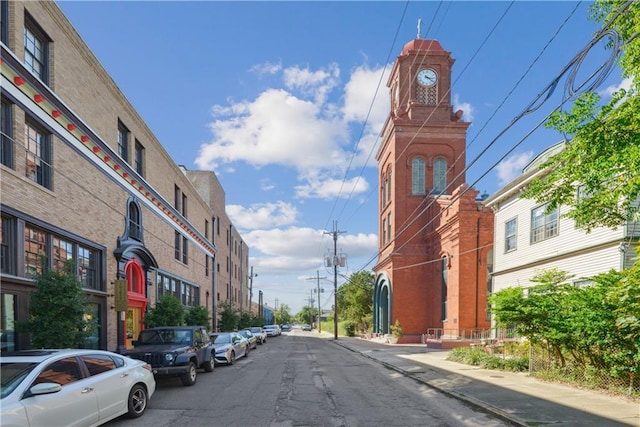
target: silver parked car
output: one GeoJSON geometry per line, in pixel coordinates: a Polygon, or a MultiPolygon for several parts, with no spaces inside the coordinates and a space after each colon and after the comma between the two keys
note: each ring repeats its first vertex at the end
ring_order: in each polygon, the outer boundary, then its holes
{"type": "Polygon", "coordinates": [[[210,334],[211,339],[215,348],[215,363],[233,365],[238,358],[244,357],[248,356],[250,350],[248,340],[236,332],[219,332],[210,334]]]}
{"type": "Polygon", "coordinates": [[[1,389],[0,400],[2,425],[11,426],[97,426],[125,414],[132,418],[144,415],[148,402],[157,387],[150,366],[145,362],[107,351],[84,349],[44,349],[12,352],[0,356],[1,374],[1,389]]]}
{"type": "Polygon", "coordinates": [[[273,337],[281,335],[281,331],[279,325],[275,325],[271,324],[273,325],[265,325],[263,328],[263,332],[264,330],[267,336],[268,337],[273,337]]]}
{"type": "Polygon", "coordinates": [[[244,329],[237,332],[239,333],[239,334],[248,340],[248,347],[250,350],[257,349],[257,340],[256,336],[254,336],[250,330],[244,329]]]}
{"type": "Polygon", "coordinates": [[[252,327],[248,328],[244,328],[250,331],[257,339],[258,344],[262,344],[266,343],[267,335],[265,331],[260,327],[252,327]]]}

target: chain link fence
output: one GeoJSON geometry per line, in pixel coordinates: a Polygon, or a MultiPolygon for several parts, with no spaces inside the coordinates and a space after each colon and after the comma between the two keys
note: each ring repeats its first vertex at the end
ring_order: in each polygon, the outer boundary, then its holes
{"type": "Polygon", "coordinates": [[[640,400],[640,373],[629,372],[625,369],[618,369],[614,366],[596,366],[588,361],[577,362],[574,356],[569,354],[558,354],[543,346],[530,346],[529,355],[529,375],[545,380],[567,383],[580,387],[619,394],[640,400]]]}

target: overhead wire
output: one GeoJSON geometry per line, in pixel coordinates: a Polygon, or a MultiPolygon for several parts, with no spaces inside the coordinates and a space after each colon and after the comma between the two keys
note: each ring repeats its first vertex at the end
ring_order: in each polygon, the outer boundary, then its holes
{"type": "MultiPolygon", "coordinates": [[[[592,40],[566,65],[543,91],[537,95],[533,101],[504,129],[491,141],[490,145],[494,144],[500,137],[522,117],[538,109],[552,94],[562,76],[566,74],[571,69],[565,89],[565,96],[561,102],[552,112],[560,108],[569,100],[573,98],[581,91],[592,90],[598,86],[593,83],[588,84],[592,80],[601,84],[612,69],[610,65],[619,54],[620,42],[616,36],[613,41],[612,52],[607,61],[597,69],[575,89],[574,85],[577,74],[575,67],[579,67],[589,50],[606,36],[610,34],[609,28],[616,19],[612,19],[608,24],[604,26],[592,40]],[[542,97],[543,101],[539,102],[542,97]]],[[[449,202],[449,207],[492,170],[536,130],[543,125],[552,113],[549,113],[542,121],[537,124],[522,138],[502,156],[483,174],[449,202]]],[[[434,217],[423,227],[411,236],[407,240],[398,250],[408,243],[441,215],[442,211],[434,217]]],[[[380,251],[360,268],[363,269],[380,255],[380,251]]],[[[393,240],[397,239],[397,234],[393,240]]],[[[426,211],[427,207],[422,212],[426,211]]],[[[625,6],[628,7],[630,3],[625,6]]]]}

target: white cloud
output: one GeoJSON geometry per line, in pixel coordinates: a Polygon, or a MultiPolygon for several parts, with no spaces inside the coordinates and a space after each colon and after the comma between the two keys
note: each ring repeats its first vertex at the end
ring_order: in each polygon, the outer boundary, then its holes
{"type": "Polygon", "coordinates": [[[321,105],[325,103],[329,94],[334,88],[338,86],[339,82],[340,71],[338,65],[334,63],[329,66],[327,70],[322,70],[313,71],[306,68],[292,67],[284,70],[284,82],[286,87],[291,90],[299,90],[305,96],[313,98],[317,104],[321,105]]]}
{"type": "Polygon", "coordinates": [[[202,170],[215,170],[232,165],[236,162],[246,162],[257,168],[267,165],[274,165],[296,169],[300,184],[296,189],[299,197],[331,198],[342,187],[345,194],[366,192],[369,184],[363,179],[353,179],[343,184],[342,180],[348,166],[357,173],[364,164],[375,169],[375,150],[379,141],[379,133],[388,114],[389,102],[386,81],[390,67],[373,69],[363,66],[354,69],[345,86],[343,98],[333,95],[339,101],[329,102],[329,94],[335,92],[339,82],[340,70],[336,63],[322,69],[314,70],[298,67],[283,68],[267,63],[253,68],[282,73],[284,88],[269,88],[252,100],[234,101],[230,99],[228,105],[214,105],[211,110],[214,120],[209,124],[212,134],[211,142],[201,145],[195,164],[202,170]],[[350,140],[350,132],[358,135],[359,141],[350,140]],[[377,89],[378,93],[372,104],[377,89]]]}
{"type": "Polygon", "coordinates": [[[460,102],[458,93],[453,96],[453,111],[455,112],[462,109],[463,113],[462,119],[466,122],[472,122],[474,118],[474,107],[470,103],[464,102],[460,102]]]}
{"type": "Polygon", "coordinates": [[[628,77],[624,79],[619,85],[611,85],[599,92],[602,97],[610,98],[614,93],[621,89],[624,89],[628,91],[631,87],[632,83],[632,78],[628,77]]]}
{"type": "Polygon", "coordinates": [[[209,125],[213,134],[213,140],[207,144],[202,145],[195,163],[202,169],[214,169],[221,164],[243,161],[258,167],[272,164],[295,168],[301,171],[325,167],[333,168],[337,165],[344,165],[345,159],[340,146],[348,141],[347,129],[338,119],[323,117],[321,106],[309,101],[305,101],[282,89],[269,89],[261,94],[252,102],[244,101],[225,108],[217,106],[213,109],[216,120],[209,125]]]}
{"type": "Polygon", "coordinates": [[[498,178],[498,182],[500,186],[506,185],[522,173],[522,169],[528,164],[529,164],[534,155],[533,151],[528,151],[524,153],[515,154],[507,158],[498,164],[496,168],[496,173],[498,178]]]}
{"type": "Polygon", "coordinates": [[[278,73],[282,68],[281,64],[275,64],[268,62],[262,64],[258,64],[251,67],[249,71],[254,72],[260,76],[265,75],[272,75],[278,73]]]}
{"type": "Polygon", "coordinates": [[[390,103],[389,93],[386,84],[391,67],[371,69],[364,66],[353,69],[349,82],[345,86],[345,92],[343,112],[346,121],[350,121],[363,122],[367,119],[367,125],[375,134],[379,133],[389,113],[390,103]]]}
{"type": "MultiPolygon", "coordinates": [[[[286,229],[255,230],[247,233],[243,233],[243,238],[249,247],[254,251],[259,251],[262,255],[258,256],[252,251],[250,262],[257,270],[269,271],[270,274],[285,273],[298,273],[302,271],[313,271],[323,264],[324,255],[333,251],[333,242],[330,235],[323,230],[318,230],[310,228],[291,227],[286,229]]],[[[354,269],[361,267],[358,263],[364,258],[369,258],[376,254],[378,240],[376,234],[361,234],[354,235],[342,234],[340,235],[338,252],[347,254],[347,259],[352,261],[349,265],[354,269]]]]}
{"type": "Polygon", "coordinates": [[[273,203],[268,203],[254,204],[247,208],[239,205],[226,205],[226,212],[233,223],[237,228],[246,230],[264,228],[276,227],[293,224],[297,221],[298,211],[295,206],[285,202],[280,201],[273,203]]]}
{"type": "Polygon", "coordinates": [[[303,198],[316,198],[329,200],[337,197],[346,198],[353,194],[358,195],[368,191],[369,185],[363,177],[357,177],[347,180],[335,178],[317,179],[309,179],[306,184],[295,186],[296,197],[303,198]]]}
{"type": "Polygon", "coordinates": [[[260,189],[264,191],[268,191],[273,190],[276,186],[270,179],[266,178],[260,180],[260,189]]]}

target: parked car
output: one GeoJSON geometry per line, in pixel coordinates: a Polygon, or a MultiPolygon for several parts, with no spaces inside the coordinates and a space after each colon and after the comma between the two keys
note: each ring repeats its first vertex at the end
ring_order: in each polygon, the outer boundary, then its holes
{"type": "Polygon", "coordinates": [[[239,333],[239,334],[248,340],[248,347],[250,350],[257,349],[257,340],[256,336],[254,336],[250,330],[244,329],[237,332],[239,333]]]}
{"type": "Polygon", "coordinates": [[[289,324],[283,324],[281,327],[281,331],[283,332],[287,332],[291,331],[292,328],[291,327],[289,324]]]}
{"type": "Polygon", "coordinates": [[[278,325],[264,325],[263,329],[268,337],[273,337],[278,336],[282,333],[278,325]]]}
{"type": "Polygon", "coordinates": [[[238,358],[244,357],[248,356],[250,349],[249,350],[248,340],[236,332],[220,332],[209,334],[215,350],[215,362],[218,364],[222,364],[233,365],[238,358]]]}
{"type": "Polygon", "coordinates": [[[267,334],[266,333],[261,327],[253,327],[249,328],[245,328],[251,331],[251,332],[257,339],[258,344],[262,344],[266,343],[267,334]]]}
{"type": "Polygon", "coordinates": [[[301,328],[303,332],[304,331],[311,331],[312,329],[311,325],[307,324],[303,324],[301,328]]]}
{"type": "Polygon", "coordinates": [[[4,353],[0,359],[1,379],[0,401],[2,425],[11,426],[77,426],[100,425],[125,414],[131,417],[139,417],[143,415],[157,386],[150,366],[145,362],[107,351],[84,349],[45,349],[41,350],[28,350],[4,353]]]}
{"type": "Polygon", "coordinates": [[[206,372],[212,372],[215,364],[214,355],[214,349],[205,326],[179,326],[177,327],[159,327],[142,330],[136,340],[132,341],[134,348],[124,353],[133,358],[143,360],[151,365],[154,376],[163,377],[178,376],[184,386],[192,386],[196,381],[198,368],[202,368],[206,372]]]}

